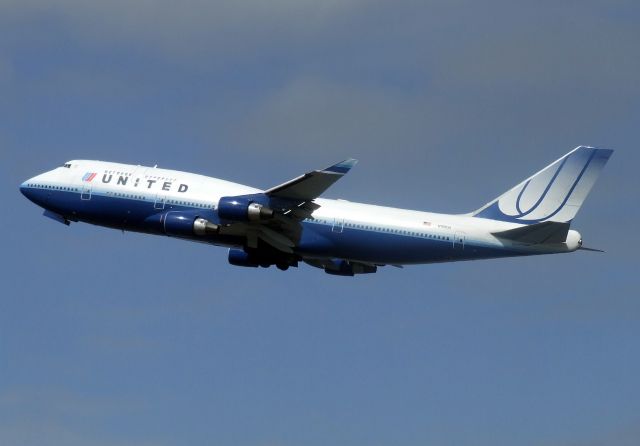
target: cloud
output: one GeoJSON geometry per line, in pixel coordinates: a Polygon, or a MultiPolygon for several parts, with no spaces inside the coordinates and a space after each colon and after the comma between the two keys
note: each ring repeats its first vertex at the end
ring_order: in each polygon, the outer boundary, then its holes
{"type": "Polygon", "coordinates": [[[498,13],[495,17],[480,16],[470,23],[467,38],[459,40],[462,44],[443,54],[441,75],[452,81],[472,86],[491,86],[503,89],[520,88],[543,90],[566,91],[571,95],[578,89],[586,88],[600,92],[614,93],[623,89],[631,89],[636,93],[640,92],[635,76],[640,70],[640,61],[633,55],[633,45],[640,37],[639,28],[615,15],[617,5],[613,4],[608,8],[592,8],[554,7],[549,10],[536,6],[498,13]]]}
{"type": "Polygon", "coordinates": [[[109,432],[101,428],[104,424],[104,420],[121,417],[132,418],[139,415],[141,410],[148,410],[148,406],[130,399],[122,400],[106,396],[94,397],[46,388],[39,390],[31,389],[17,389],[15,386],[10,390],[0,394],[0,443],[23,446],[34,445],[46,446],[63,444],[71,446],[89,444],[103,446],[138,444],[160,444],[156,442],[123,440],[121,432],[109,432]]]}
{"type": "Polygon", "coordinates": [[[593,85],[601,85],[601,73],[630,80],[639,62],[633,56],[632,42],[637,41],[640,32],[634,21],[627,18],[638,7],[632,1],[582,2],[578,8],[574,4],[516,5],[511,2],[495,1],[481,5],[470,0],[421,2],[409,0],[390,3],[377,0],[332,0],[321,2],[310,0],[272,0],[223,1],[188,0],[183,2],[114,0],[107,2],[88,2],[80,0],[4,0],[0,5],[0,22],[12,29],[26,30],[47,24],[80,45],[109,47],[114,46],[167,57],[172,60],[216,64],[216,59],[225,58],[219,63],[278,55],[287,58],[294,54],[312,66],[316,58],[322,65],[328,50],[332,57],[352,67],[352,61],[370,68],[394,65],[400,70],[415,69],[422,75],[441,70],[451,79],[463,79],[478,82],[497,82],[506,78],[528,80],[537,84],[580,72],[581,76],[593,79],[593,85]]]}
{"type": "Polygon", "coordinates": [[[367,3],[360,0],[352,0],[317,2],[310,0],[276,0],[268,2],[253,0],[238,2],[230,0],[217,1],[191,0],[179,3],[165,0],[152,2],[117,0],[106,2],[87,2],[79,0],[62,0],[55,2],[40,0],[7,0],[0,7],[5,22],[18,21],[51,20],[61,24],[70,35],[101,45],[116,44],[166,54],[174,58],[207,54],[223,54],[230,57],[265,45],[296,44],[292,37],[308,42],[320,31],[345,17],[358,11],[358,7],[367,3]]]}
{"type": "Polygon", "coordinates": [[[240,146],[251,146],[271,151],[298,152],[308,153],[318,149],[324,155],[342,156],[346,154],[377,153],[394,149],[399,139],[415,141],[419,135],[423,135],[425,126],[428,122],[428,108],[421,98],[411,97],[401,92],[374,85],[345,84],[312,77],[303,77],[294,80],[280,88],[275,89],[261,99],[246,116],[237,118],[236,124],[227,126],[228,137],[240,146]]]}
{"type": "Polygon", "coordinates": [[[9,445],[20,446],[55,446],[59,445],[72,446],[131,446],[162,445],[166,443],[159,439],[149,440],[114,438],[113,433],[95,432],[87,432],[81,428],[75,428],[59,423],[45,419],[35,419],[27,421],[23,420],[12,423],[6,423],[0,422],[0,443],[9,445]]]}

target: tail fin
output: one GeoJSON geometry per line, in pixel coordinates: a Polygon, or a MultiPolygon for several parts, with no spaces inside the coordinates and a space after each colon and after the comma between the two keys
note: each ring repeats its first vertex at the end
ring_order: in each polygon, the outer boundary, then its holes
{"type": "Polygon", "coordinates": [[[569,222],[574,218],[612,153],[614,150],[580,146],[476,211],[471,214],[477,217],[524,224],[533,224],[545,221],[562,222],[569,222]]]}

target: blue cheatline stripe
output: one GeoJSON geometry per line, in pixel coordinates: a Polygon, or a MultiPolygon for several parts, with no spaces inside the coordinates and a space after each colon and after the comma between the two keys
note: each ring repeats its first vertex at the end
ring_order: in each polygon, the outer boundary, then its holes
{"type": "MultiPolygon", "coordinates": [[[[316,255],[358,259],[378,263],[422,263],[531,254],[516,251],[506,250],[499,246],[467,239],[463,250],[456,250],[451,240],[438,240],[413,235],[352,228],[345,226],[343,232],[333,232],[330,224],[306,221],[303,224],[302,237],[298,246],[299,254],[312,256],[316,255]]],[[[79,201],[78,193],[62,191],[51,194],[47,191],[38,191],[39,195],[33,201],[61,215],[74,215],[79,220],[109,227],[151,233],[159,233],[161,222],[159,217],[170,211],[183,210],[202,216],[214,222],[218,221],[216,212],[211,209],[200,209],[189,206],[176,206],[171,209],[160,210],[154,209],[152,199],[148,201],[137,200],[126,197],[114,197],[97,194],[89,200],[79,201]]],[[[211,244],[223,244],[236,243],[239,239],[231,236],[218,236],[205,239],[211,244]]],[[[194,236],[184,238],[199,241],[204,239],[194,236]]]]}

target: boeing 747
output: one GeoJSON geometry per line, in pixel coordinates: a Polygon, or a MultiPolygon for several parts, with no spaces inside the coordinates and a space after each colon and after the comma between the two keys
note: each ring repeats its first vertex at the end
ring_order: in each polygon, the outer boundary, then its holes
{"type": "Polygon", "coordinates": [[[347,276],[376,272],[378,267],[388,265],[394,266],[571,252],[582,249],[582,237],[570,225],[612,153],[612,150],[580,146],[475,211],[457,215],[434,213],[319,198],[329,187],[352,169],[357,160],[348,159],[325,169],[312,171],[277,186],[263,190],[215,178],[173,170],[99,161],[75,160],[25,181],[19,188],[27,198],[44,209],[44,215],[62,223],[81,222],[122,230],[161,235],[227,247],[229,264],[247,267],[275,267],[285,270],[302,262],[322,269],[330,274],[347,276]]]}

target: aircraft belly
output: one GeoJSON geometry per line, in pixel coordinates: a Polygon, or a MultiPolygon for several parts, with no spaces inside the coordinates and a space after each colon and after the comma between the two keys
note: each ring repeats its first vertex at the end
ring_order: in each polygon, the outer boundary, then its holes
{"type": "MultiPolygon", "coordinates": [[[[332,225],[304,222],[301,238],[294,251],[304,257],[329,258],[337,258],[377,264],[411,264],[432,263],[523,255],[521,252],[491,246],[468,243],[462,248],[456,248],[451,240],[438,240],[402,234],[342,227],[337,231],[332,225]]],[[[42,190],[42,201],[48,200],[45,207],[70,219],[117,229],[154,234],[163,234],[161,219],[161,215],[168,211],[188,211],[194,208],[170,205],[162,209],[155,209],[153,201],[149,200],[123,198],[93,194],[89,200],[82,200],[79,193],[56,191],[50,199],[51,192],[42,190]]],[[[195,236],[181,238],[224,246],[242,246],[244,238],[235,236],[212,236],[205,239],[195,236]]],[[[202,209],[202,214],[215,213],[209,209],[202,209]]],[[[206,215],[211,220],[218,220],[215,215],[206,215]]]]}
{"type": "Polygon", "coordinates": [[[518,255],[518,253],[498,249],[486,246],[476,246],[469,244],[463,249],[456,249],[451,240],[436,240],[408,235],[356,229],[344,227],[341,233],[334,231],[330,225],[306,223],[297,251],[304,256],[317,257],[340,258],[380,264],[411,264],[443,262],[518,255]]]}

